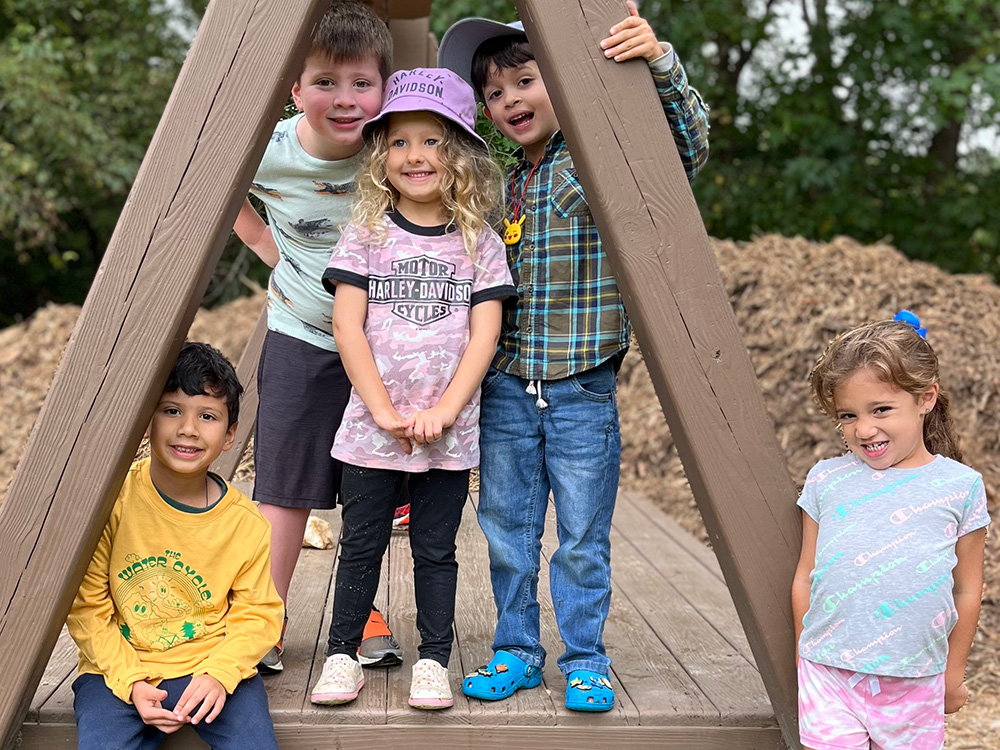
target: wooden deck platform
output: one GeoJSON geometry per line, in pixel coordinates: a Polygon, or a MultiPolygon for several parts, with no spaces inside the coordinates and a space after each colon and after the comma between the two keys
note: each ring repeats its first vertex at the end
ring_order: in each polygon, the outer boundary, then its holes
{"type": "MultiPolygon", "coordinates": [[[[281,748],[379,749],[400,747],[469,748],[586,748],[758,750],[784,748],[777,725],[739,621],[713,554],[645,499],[625,492],[620,495],[613,526],[613,599],[605,633],[618,703],[609,714],[580,714],[566,710],[562,703],[565,681],[555,664],[561,648],[549,593],[547,560],[556,546],[551,508],[539,583],[543,642],[550,654],[542,686],[496,704],[467,699],[460,693],[461,676],[490,660],[495,611],[490,590],[486,542],[475,519],[475,495],[469,503],[459,537],[459,590],[451,674],[456,706],[443,712],[420,712],[407,706],[410,666],[416,654],[415,606],[407,535],[393,534],[378,599],[407,658],[402,667],[366,670],[366,686],[355,703],[335,708],[313,707],[307,695],[323,663],[337,550],[303,550],[292,586],[283,673],[265,678],[281,748]]],[[[76,649],[64,630],[33,700],[21,737],[21,748],[75,748],[71,684],[75,675],[76,649]]],[[[205,747],[192,731],[185,729],[163,744],[168,749],[205,747]]],[[[339,530],[339,513],[330,512],[325,517],[339,530]]]]}

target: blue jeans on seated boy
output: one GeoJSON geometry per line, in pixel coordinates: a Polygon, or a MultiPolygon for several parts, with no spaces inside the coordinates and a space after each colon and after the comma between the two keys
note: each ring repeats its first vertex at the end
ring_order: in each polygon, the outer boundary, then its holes
{"type": "MultiPolygon", "coordinates": [[[[74,681],[72,688],[75,695],[74,704],[79,750],[154,750],[168,737],[156,727],[145,725],[134,706],[119,699],[106,685],[103,675],[83,674],[74,681]]],[[[232,695],[227,696],[224,708],[210,724],[203,720],[191,727],[214,750],[278,750],[263,681],[259,675],[239,683],[232,695]]],[[[162,702],[163,709],[172,710],[190,681],[191,676],[160,681],[159,687],[168,692],[168,698],[162,702]]]]}
{"type": "Polygon", "coordinates": [[[556,618],[566,650],[557,662],[564,676],[581,669],[607,676],[610,664],[602,638],[611,598],[610,529],[619,478],[621,445],[616,397],[616,367],[609,362],[559,381],[528,381],[491,368],[483,382],[481,411],[481,484],[478,520],[489,543],[491,578],[498,619],[493,648],[511,653],[529,665],[542,668],[546,653],[540,642],[537,590],[542,535],[550,490],[555,504],[559,546],[550,561],[550,587],[556,618]]]}

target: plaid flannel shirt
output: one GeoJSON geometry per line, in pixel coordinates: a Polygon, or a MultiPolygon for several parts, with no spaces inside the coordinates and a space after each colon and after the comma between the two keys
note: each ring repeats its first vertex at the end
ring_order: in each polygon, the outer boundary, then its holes
{"type": "MultiPolygon", "coordinates": [[[[530,380],[559,380],[594,367],[615,356],[623,356],[628,347],[631,328],[623,303],[562,133],[554,133],[529,185],[524,186],[533,165],[523,159],[507,172],[508,207],[523,195],[522,213],[525,217],[521,242],[508,247],[508,261],[518,288],[518,296],[506,302],[498,352],[493,365],[504,372],[530,380]]],[[[696,90],[688,85],[686,74],[676,55],[672,51],[650,64],[655,85],[688,178],[692,179],[708,158],[708,111],[696,90]]]]}

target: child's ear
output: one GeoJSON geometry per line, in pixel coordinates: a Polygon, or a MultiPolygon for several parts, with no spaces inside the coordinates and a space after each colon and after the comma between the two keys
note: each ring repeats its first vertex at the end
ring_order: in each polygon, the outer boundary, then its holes
{"type": "Polygon", "coordinates": [[[933,385],[922,393],[918,399],[921,409],[928,413],[934,409],[940,389],[939,383],[934,383],[933,385]]]}
{"type": "Polygon", "coordinates": [[[490,111],[489,107],[484,105],[482,108],[483,114],[490,122],[494,122],[494,119],[490,111]]]}
{"type": "Polygon", "coordinates": [[[295,106],[298,111],[303,111],[303,107],[301,101],[301,89],[300,82],[297,80],[293,85],[291,91],[291,95],[293,99],[295,106]]]}
{"type": "Polygon", "coordinates": [[[238,422],[233,422],[227,430],[226,437],[222,448],[223,452],[230,450],[234,444],[238,426],[238,422]]]}

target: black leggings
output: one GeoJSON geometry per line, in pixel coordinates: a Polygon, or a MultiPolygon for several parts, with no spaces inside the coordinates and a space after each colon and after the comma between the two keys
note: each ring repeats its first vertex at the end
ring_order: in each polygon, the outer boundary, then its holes
{"type": "Polygon", "coordinates": [[[418,631],[421,638],[419,657],[433,659],[447,668],[454,636],[453,627],[458,566],[455,541],[468,491],[469,471],[431,470],[417,475],[384,469],[370,469],[344,464],[341,496],[343,525],[327,656],[344,652],[355,659],[378,587],[382,562],[390,537],[394,512],[404,484],[408,484],[410,503],[409,539],[412,553],[418,631]]]}

